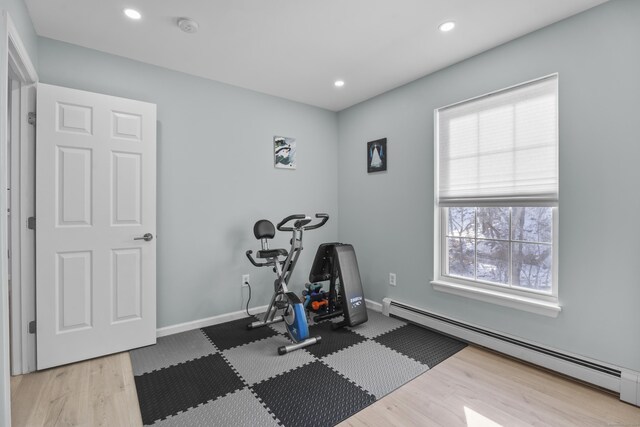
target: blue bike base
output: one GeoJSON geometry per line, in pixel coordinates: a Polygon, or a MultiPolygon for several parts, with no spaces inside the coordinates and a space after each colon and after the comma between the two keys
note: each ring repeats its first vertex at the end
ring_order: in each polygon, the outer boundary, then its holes
{"type": "Polygon", "coordinates": [[[298,303],[299,304],[293,304],[290,309],[293,309],[294,319],[291,325],[285,323],[287,329],[293,338],[295,342],[301,342],[309,337],[309,331],[304,308],[302,304],[298,303]]]}

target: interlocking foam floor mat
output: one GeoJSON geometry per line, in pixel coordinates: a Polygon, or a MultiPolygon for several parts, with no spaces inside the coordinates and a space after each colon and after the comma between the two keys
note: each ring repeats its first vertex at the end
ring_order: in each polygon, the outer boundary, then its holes
{"type": "Polygon", "coordinates": [[[282,323],[252,330],[245,329],[254,318],[247,318],[160,338],[156,345],[130,351],[142,418],[145,425],[162,426],[332,426],[354,414],[467,346],[463,342],[370,310],[368,322],[354,327],[331,331],[331,320],[310,325],[310,335],[323,337],[320,343],[281,356],[276,353],[279,346],[290,344],[282,323]]]}

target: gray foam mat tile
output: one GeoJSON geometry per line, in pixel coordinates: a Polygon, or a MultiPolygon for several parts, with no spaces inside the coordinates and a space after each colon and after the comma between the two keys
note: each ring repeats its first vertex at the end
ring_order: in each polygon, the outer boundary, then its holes
{"type": "Polygon", "coordinates": [[[367,310],[368,318],[367,322],[353,327],[348,327],[348,329],[367,338],[373,338],[401,327],[407,324],[407,323],[397,319],[386,316],[381,313],[370,310],[367,310]]]}
{"type": "Polygon", "coordinates": [[[234,393],[202,405],[153,424],[154,427],[182,427],[186,426],[193,427],[227,426],[248,427],[264,426],[266,427],[280,425],[263,405],[258,401],[247,387],[234,393]]]}
{"type": "Polygon", "coordinates": [[[278,355],[277,348],[283,345],[291,344],[290,340],[283,336],[276,336],[224,351],[223,354],[227,361],[246,382],[251,385],[307,364],[317,359],[304,350],[299,350],[283,355],[278,355]]]}
{"type": "Polygon", "coordinates": [[[283,335],[287,335],[287,332],[286,327],[284,322],[277,322],[279,323],[274,323],[267,326],[279,334],[283,335]]]}
{"type": "Polygon", "coordinates": [[[392,391],[421,374],[427,371],[429,367],[373,341],[366,341],[330,355],[322,359],[322,362],[371,393],[378,399],[392,391]]]}
{"type": "MultiPolygon", "coordinates": [[[[266,326],[279,334],[281,334],[286,335],[287,333],[285,325],[283,321],[275,323],[273,323],[266,326]]],[[[255,319],[260,321],[264,320],[264,317],[265,313],[263,312],[264,313],[259,313],[252,316],[256,318],[255,319]]],[[[276,314],[276,316],[281,315],[281,311],[280,313],[276,314]]]]}
{"type": "Polygon", "coordinates": [[[181,363],[217,352],[217,349],[208,340],[201,330],[193,330],[177,334],[158,338],[157,344],[137,349],[130,351],[131,362],[133,369],[133,375],[138,376],[149,372],[181,363]]]}
{"type": "Polygon", "coordinates": [[[271,329],[266,327],[262,327],[248,330],[247,326],[253,321],[252,316],[239,319],[203,328],[201,329],[214,345],[220,350],[225,350],[276,335],[278,334],[271,329]]]}

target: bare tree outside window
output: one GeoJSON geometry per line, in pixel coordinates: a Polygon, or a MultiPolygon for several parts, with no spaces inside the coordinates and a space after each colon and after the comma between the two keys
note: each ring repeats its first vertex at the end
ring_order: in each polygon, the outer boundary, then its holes
{"type": "Polygon", "coordinates": [[[475,222],[475,208],[449,208],[448,222],[447,245],[450,259],[449,270],[452,275],[468,278],[475,278],[475,222]]]}
{"type": "Polygon", "coordinates": [[[539,207],[532,207],[528,208],[512,208],[513,224],[512,231],[513,235],[512,252],[512,270],[513,286],[547,292],[551,292],[552,264],[552,219],[551,208],[539,207]]]}
{"type": "Polygon", "coordinates": [[[547,293],[552,293],[552,208],[546,207],[452,207],[447,210],[447,256],[446,274],[478,281],[547,293]]]}

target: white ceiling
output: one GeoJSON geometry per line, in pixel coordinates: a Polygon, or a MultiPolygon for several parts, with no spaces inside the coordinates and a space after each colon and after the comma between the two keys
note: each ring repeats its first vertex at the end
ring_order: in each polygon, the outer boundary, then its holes
{"type": "Polygon", "coordinates": [[[25,0],[37,33],[42,36],[63,41],[304,103],[338,111],[496,46],[602,3],[608,0],[241,0],[25,0]],[[200,31],[195,34],[182,33],[176,25],[177,17],[191,17],[200,23],[200,31]],[[142,13],[143,18],[136,22],[125,18],[122,12],[125,7],[134,7],[142,13]],[[449,34],[438,31],[438,24],[453,19],[458,25],[449,34]],[[337,78],[346,81],[344,88],[336,89],[332,84],[337,78]]]}

